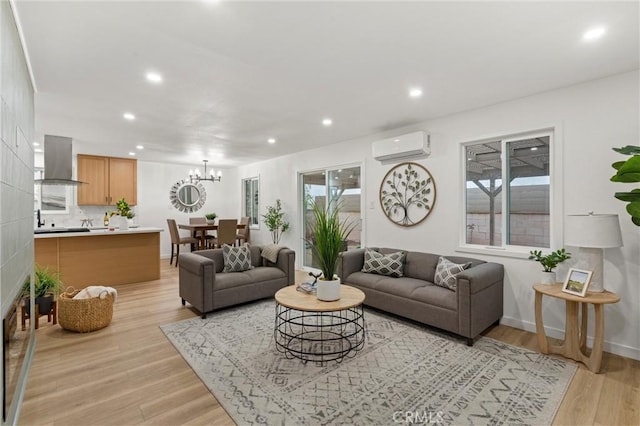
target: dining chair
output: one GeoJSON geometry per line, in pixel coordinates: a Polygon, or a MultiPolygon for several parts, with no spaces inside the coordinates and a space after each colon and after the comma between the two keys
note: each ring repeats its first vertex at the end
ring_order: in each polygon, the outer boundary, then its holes
{"type": "MultiPolygon", "coordinates": [[[[201,232],[205,232],[205,248],[211,248],[214,244],[215,236],[210,234],[206,231],[196,231],[193,236],[196,238],[201,239],[201,232]]],[[[206,217],[189,217],[189,224],[207,224],[206,217]]]]}
{"type": "Polygon", "coordinates": [[[245,225],[243,229],[239,229],[237,232],[236,237],[237,243],[240,247],[243,243],[248,243],[249,241],[249,234],[250,230],[249,226],[250,222],[250,218],[248,217],[241,217],[240,221],[240,225],[241,224],[245,225]]]}
{"type": "Polygon", "coordinates": [[[176,262],[175,266],[178,267],[178,262],[180,250],[180,245],[184,244],[197,245],[199,242],[199,240],[191,236],[187,237],[181,237],[175,219],[167,219],[167,222],[170,234],[171,240],[171,253],[170,264],[171,266],[174,256],[174,245],[177,249],[175,254],[176,262]]]}
{"type": "Polygon", "coordinates": [[[224,244],[235,246],[236,241],[237,225],[238,222],[237,219],[220,219],[218,222],[218,227],[217,234],[216,243],[220,248],[224,244]]]}

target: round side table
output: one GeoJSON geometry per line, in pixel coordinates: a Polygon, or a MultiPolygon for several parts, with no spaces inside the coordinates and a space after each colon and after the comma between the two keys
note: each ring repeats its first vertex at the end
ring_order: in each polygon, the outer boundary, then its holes
{"type": "Polygon", "coordinates": [[[545,354],[558,354],[585,364],[593,373],[599,373],[602,357],[604,330],[604,320],[603,305],[617,303],[620,299],[617,294],[607,291],[599,293],[587,292],[585,297],[576,296],[562,291],[562,284],[536,284],[532,287],[535,291],[535,312],[537,339],[541,352],[545,354]],[[565,336],[561,345],[550,345],[547,340],[542,317],[542,299],[544,295],[564,300],[566,305],[565,336]],[[595,313],[595,333],[590,356],[586,355],[587,326],[588,314],[588,304],[593,304],[595,313]],[[581,307],[581,319],[579,324],[579,307],[581,307]]]}

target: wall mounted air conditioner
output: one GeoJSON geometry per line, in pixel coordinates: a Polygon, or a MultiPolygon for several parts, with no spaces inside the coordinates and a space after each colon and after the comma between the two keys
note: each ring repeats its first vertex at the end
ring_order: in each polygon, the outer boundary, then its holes
{"type": "Polygon", "coordinates": [[[423,131],[420,131],[411,133],[377,141],[372,144],[373,158],[384,163],[400,160],[415,158],[424,157],[430,154],[430,143],[429,134],[423,131]]]}

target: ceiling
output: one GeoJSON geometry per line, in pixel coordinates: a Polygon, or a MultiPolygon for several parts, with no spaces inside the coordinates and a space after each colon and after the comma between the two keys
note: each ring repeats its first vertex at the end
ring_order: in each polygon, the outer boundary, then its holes
{"type": "Polygon", "coordinates": [[[36,1],[14,0],[36,83],[36,141],[42,141],[45,134],[73,137],[75,151],[91,154],[126,156],[132,150],[140,160],[195,164],[206,158],[213,167],[230,167],[399,128],[439,117],[639,68],[639,2],[342,2],[122,1],[36,1]],[[607,32],[600,40],[585,42],[581,37],[586,30],[602,24],[607,32]],[[163,75],[163,83],[151,84],[144,77],[151,70],[163,75]],[[423,89],[423,97],[410,99],[407,92],[416,86],[423,89]],[[132,122],[122,118],[126,111],[137,116],[132,122]],[[326,128],[320,121],[329,116],[334,124],[326,128]],[[266,143],[273,136],[275,144],[266,143]]]}

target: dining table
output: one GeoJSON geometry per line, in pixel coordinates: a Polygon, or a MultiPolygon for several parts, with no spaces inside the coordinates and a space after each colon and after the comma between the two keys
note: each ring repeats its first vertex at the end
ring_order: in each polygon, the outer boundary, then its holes
{"type": "MultiPolygon", "coordinates": [[[[199,250],[204,249],[205,247],[206,231],[214,230],[218,230],[218,224],[179,224],[177,228],[182,229],[189,230],[193,237],[199,238],[199,250]]],[[[244,229],[246,225],[238,222],[237,229],[244,229]]]]}

